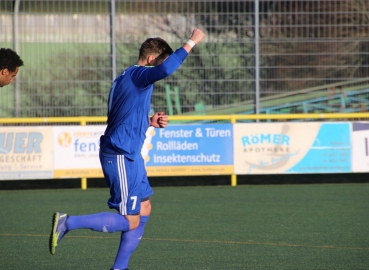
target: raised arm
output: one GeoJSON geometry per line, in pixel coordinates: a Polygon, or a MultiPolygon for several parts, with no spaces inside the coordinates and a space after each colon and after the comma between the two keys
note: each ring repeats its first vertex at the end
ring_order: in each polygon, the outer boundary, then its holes
{"type": "Polygon", "coordinates": [[[195,28],[192,33],[192,35],[190,39],[181,47],[185,49],[187,53],[189,53],[195,45],[201,42],[205,37],[205,35],[201,29],[195,28]]]}
{"type": "Polygon", "coordinates": [[[192,33],[191,37],[183,46],[178,49],[173,53],[162,63],[152,68],[146,69],[145,72],[147,72],[146,76],[148,84],[152,84],[173,74],[181,65],[186,58],[188,54],[196,44],[200,43],[205,37],[205,35],[201,29],[195,28],[192,33]]]}

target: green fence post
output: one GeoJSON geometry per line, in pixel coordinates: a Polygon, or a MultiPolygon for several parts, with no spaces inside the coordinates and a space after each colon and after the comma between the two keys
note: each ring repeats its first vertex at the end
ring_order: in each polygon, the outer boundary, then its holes
{"type": "Polygon", "coordinates": [[[166,95],[167,105],[169,113],[169,115],[173,115],[173,110],[171,98],[171,94],[170,85],[168,84],[165,85],[166,95]]]}

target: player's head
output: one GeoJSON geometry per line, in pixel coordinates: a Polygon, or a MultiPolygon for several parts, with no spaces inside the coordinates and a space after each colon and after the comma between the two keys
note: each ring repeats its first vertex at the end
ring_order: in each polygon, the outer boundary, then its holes
{"type": "Polygon", "coordinates": [[[23,65],[23,62],[16,52],[10,49],[4,48],[0,48],[0,87],[7,85],[12,82],[14,78],[17,74],[19,69],[19,67],[23,65]]]}
{"type": "Polygon", "coordinates": [[[145,41],[141,46],[139,52],[139,61],[143,62],[147,62],[147,65],[151,65],[155,66],[161,64],[167,57],[173,53],[172,49],[166,41],[161,38],[157,37],[155,38],[150,38],[145,41]]]}

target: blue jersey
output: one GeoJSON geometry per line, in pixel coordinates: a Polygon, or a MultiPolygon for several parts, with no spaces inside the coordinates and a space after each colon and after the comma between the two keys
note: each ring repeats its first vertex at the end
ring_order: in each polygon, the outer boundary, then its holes
{"type": "Polygon", "coordinates": [[[129,158],[134,160],[136,156],[140,154],[146,136],[146,132],[149,126],[149,115],[153,85],[155,82],[167,77],[176,71],[184,61],[188,54],[183,48],[179,48],[165,60],[162,64],[152,67],[135,65],[128,68],[115,79],[110,90],[108,104],[108,124],[104,134],[101,138],[100,143],[100,147],[103,152],[110,154],[124,155],[129,158]]]}

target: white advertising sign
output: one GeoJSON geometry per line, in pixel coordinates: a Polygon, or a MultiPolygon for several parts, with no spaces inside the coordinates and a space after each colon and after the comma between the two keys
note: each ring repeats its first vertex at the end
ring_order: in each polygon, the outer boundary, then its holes
{"type": "Polygon", "coordinates": [[[353,123],[352,132],[352,160],[353,172],[369,172],[369,122],[359,122],[353,123]]]}
{"type": "Polygon", "coordinates": [[[29,126],[27,127],[0,127],[0,180],[27,179],[47,179],[53,177],[53,150],[51,137],[52,131],[52,127],[35,127],[29,126]]]}
{"type": "Polygon", "coordinates": [[[56,126],[53,130],[54,154],[54,178],[95,177],[103,177],[99,157],[100,136],[104,133],[106,127],[101,125],[94,125],[92,126],[56,126]]]}

